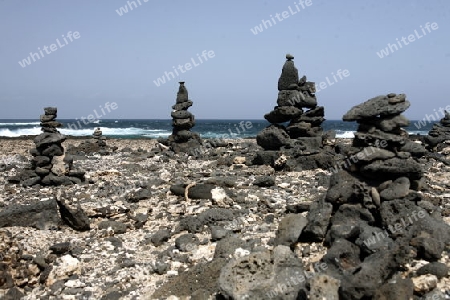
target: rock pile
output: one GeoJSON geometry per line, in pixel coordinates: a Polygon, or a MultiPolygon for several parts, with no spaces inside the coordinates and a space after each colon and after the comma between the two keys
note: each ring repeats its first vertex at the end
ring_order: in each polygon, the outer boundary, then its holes
{"type": "Polygon", "coordinates": [[[105,135],[104,137],[100,128],[96,128],[93,134],[91,139],[87,139],[80,142],[78,146],[69,145],[67,149],[67,153],[74,155],[91,155],[97,153],[101,155],[109,155],[113,152],[117,150],[116,145],[111,147],[107,145],[105,135]]]}
{"type": "Polygon", "coordinates": [[[445,147],[444,142],[450,140],[450,114],[446,110],[445,112],[445,116],[441,119],[439,123],[435,123],[432,128],[429,132],[427,136],[425,137],[425,141],[431,149],[432,148],[439,147],[440,143],[441,144],[441,148],[445,147]]]}
{"type": "Polygon", "coordinates": [[[309,163],[305,163],[304,159],[297,160],[295,165],[302,165],[303,169],[309,169],[326,166],[328,160],[321,159],[316,163],[313,155],[319,153],[323,150],[323,141],[324,137],[321,125],[324,120],[324,107],[317,105],[317,100],[315,94],[315,82],[308,82],[305,75],[299,80],[298,70],[294,64],[292,55],[288,54],[285,56],[287,60],[283,66],[281,75],[278,82],[278,95],[277,104],[272,111],[263,117],[272,124],[262,130],[257,136],[257,144],[268,151],[273,151],[291,149],[296,149],[289,155],[293,157],[304,156],[308,156],[309,163]],[[287,126],[283,125],[288,122],[287,126]]]}
{"type": "Polygon", "coordinates": [[[430,289],[418,289],[419,274],[410,273],[407,277],[402,272],[412,260],[425,260],[431,263],[437,262],[442,256],[442,252],[450,243],[450,227],[443,220],[437,207],[424,199],[422,194],[417,192],[423,184],[422,178],[423,170],[415,157],[419,156],[423,149],[419,144],[411,144],[402,128],[410,122],[400,114],[411,105],[404,94],[390,94],[373,98],[351,109],[342,117],[346,121],[356,121],[360,124],[351,148],[347,149],[348,165],[334,170],[330,180],[330,186],[325,197],[310,207],[307,224],[300,237],[300,241],[324,241],[329,248],[321,261],[327,264],[326,274],[340,281],[339,296],[343,299],[382,299],[383,293],[388,294],[387,298],[397,298],[394,294],[410,300],[414,295],[423,296],[430,289]]]}
{"type": "Polygon", "coordinates": [[[96,152],[101,153],[99,154],[105,155],[110,154],[112,149],[110,149],[107,145],[106,141],[106,137],[104,137],[100,128],[96,128],[93,133],[92,138],[94,140],[94,144],[98,147],[94,147],[94,148],[98,148],[96,152]]]}
{"type": "Polygon", "coordinates": [[[287,54],[285,63],[282,69],[282,73],[278,82],[278,92],[277,106],[269,113],[263,117],[272,124],[259,133],[257,137],[258,144],[266,150],[278,150],[284,146],[289,146],[293,145],[291,139],[295,139],[295,144],[302,144],[306,147],[304,151],[313,152],[318,152],[322,145],[322,129],[320,125],[324,120],[324,108],[317,105],[317,100],[315,94],[315,83],[307,81],[305,75],[299,80],[298,70],[294,64],[292,55],[287,54]],[[289,122],[287,128],[281,124],[289,122]],[[304,113],[303,108],[310,109],[304,113]]]}
{"type": "Polygon", "coordinates": [[[411,180],[417,182],[422,176],[423,172],[421,166],[414,158],[421,157],[426,153],[426,149],[419,144],[409,140],[407,132],[401,127],[407,127],[411,122],[401,114],[410,106],[410,102],[406,98],[405,94],[396,94],[392,93],[385,96],[378,96],[354,107],[343,116],[343,121],[357,121],[359,125],[353,141],[353,148],[348,154],[343,166],[353,170],[357,170],[363,175],[370,178],[374,178],[395,179],[399,177],[406,176],[411,180]]]}
{"type": "Polygon", "coordinates": [[[188,111],[188,108],[192,106],[193,102],[188,99],[188,92],[183,82],[179,82],[180,84],[178,94],[177,92],[176,104],[172,106],[173,111],[171,113],[173,130],[167,141],[168,144],[175,153],[182,152],[189,152],[201,145],[201,140],[198,134],[189,130],[196,125],[194,115],[188,111]]]}
{"type": "Polygon", "coordinates": [[[63,126],[56,120],[57,114],[57,107],[44,107],[45,114],[40,116],[42,134],[35,137],[34,142],[36,147],[29,152],[33,157],[31,164],[31,169],[26,169],[19,175],[9,179],[10,183],[20,183],[25,186],[30,186],[38,184],[47,185],[65,185],[84,182],[84,171],[76,170],[73,169],[73,158],[69,155],[65,155],[65,150],[62,144],[67,138],[56,129],[63,126]]]}

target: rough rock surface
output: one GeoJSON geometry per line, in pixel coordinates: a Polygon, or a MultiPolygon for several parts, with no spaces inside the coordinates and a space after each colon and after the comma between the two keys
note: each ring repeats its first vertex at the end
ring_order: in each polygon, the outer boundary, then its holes
{"type": "MultiPolygon", "coordinates": [[[[275,299],[283,299],[284,292],[289,296],[299,288],[298,298],[323,299],[337,294],[352,299],[373,291],[370,282],[387,277],[378,289],[392,295],[412,295],[421,297],[449,295],[450,280],[442,265],[449,266],[450,260],[447,249],[437,255],[443,244],[435,242],[437,234],[441,242],[446,235],[441,216],[449,223],[450,210],[448,186],[450,167],[432,158],[418,158],[423,166],[426,190],[411,192],[404,198],[389,201],[380,199],[382,208],[367,208],[366,186],[360,183],[360,177],[340,179],[327,170],[277,171],[269,165],[254,165],[252,159],[259,148],[255,140],[234,141],[231,149],[226,143],[209,148],[200,158],[170,151],[153,140],[108,140],[108,145],[119,148],[109,155],[87,154],[74,162],[86,171],[86,183],[61,187],[36,185],[30,188],[8,183],[7,179],[21,171],[32,156],[25,150],[34,146],[31,139],[0,139],[0,160],[6,167],[0,174],[0,214],[27,205],[30,222],[0,228],[0,298],[50,299],[220,299],[230,295],[222,289],[242,285],[251,293],[270,286],[268,293],[275,299]],[[206,193],[198,199],[186,198],[182,192],[172,193],[170,188],[176,186],[183,188],[194,183],[214,187],[211,191],[222,189],[232,201],[226,206],[222,206],[206,193]],[[89,220],[90,230],[82,231],[75,230],[62,220],[55,199],[60,188],[66,206],[75,212],[80,207],[89,220]],[[31,220],[33,205],[52,202],[56,226],[33,227],[31,220]],[[306,217],[309,224],[301,231],[300,240],[287,246],[277,246],[275,240],[283,228],[295,236],[299,230],[293,217],[293,223],[283,221],[288,215],[306,217]],[[248,282],[254,269],[262,272],[272,269],[273,280],[266,285],[248,282]],[[264,267],[245,267],[244,260],[250,257],[258,259],[267,256],[279,258],[264,267]],[[402,215],[406,223],[409,216],[417,226],[409,225],[392,234],[382,226],[401,221],[402,215]],[[232,268],[243,272],[236,278],[220,282],[221,273],[232,268]],[[378,232],[380,243],[365,245],[364,238],[368,235],[378,240],[378,232]],[[304,234],[322,236],[317,240],[302,241],[304,234]],[[303,270],[303,274],[287,277],[294,267],[303,270]],[[236,157],[247,157],[237,169],[233,162],[236,157]],[[417,213],[424,209],[428,215],[422,218],[417,213]],[[359,281],[350,277],[352,273],[362,277],[359,281]],[[326,197],[329,190],[333,190],[334,197],[326,197]],[[384,239],[380,235],[386,231],[390,234],[384,239]],[[392,253],[399,262],[391,262],[392,253]],[[415,284],[411,292],[410,279],[415,284]],[[339,199],[332,203],[325,199],[339,199]],[[416,219],[412,214],[417,208],[416,219]],[[400,214],[394,213],[403,207],[400,214]]],[[[62,145],[73,144],[75,148],[83,141],[79,139],[67,139],[62,145]]],[[[380,192],[391,183],[373,185],[380,192]]],[[[372,195],[372,189],[367,188],[367,194],[372,195]]],[[[448,158],[449,151],[441,154],[448,158]]],[[[267,293],[260,299],[268,299],[267,293]]],[[[357,174],[345,172],[352,177],[357,174]]]]}

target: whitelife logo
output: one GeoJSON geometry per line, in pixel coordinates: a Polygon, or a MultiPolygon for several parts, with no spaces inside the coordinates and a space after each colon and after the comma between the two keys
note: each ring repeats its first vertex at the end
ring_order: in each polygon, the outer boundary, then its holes
{"type": "Polygon", "coordinates": [[[215,57],[215,55],[214,51],[210,50],[211,51],[204,50],[200,56],[197,52],[197,58],[199,63],[198,64],[194,58],[191,58],[192,65],[189,61],[183,65],[179,64],[178,67],[172,66],[174,72],[168,71],[170,72],[165,72],[162,77],[157,78],[157,80],[153,80],[154,84],[158,87],[164,84],[172,79],[174,79],[179,76],[178,70],[183,74],[192,69],[192,67],[196,67],[199,66],[205,62],[207,62],[209,57],[211,59],[215,57]],[[166,80],[167,77],[167,82],[166,80]]]}
{"type": "Polygon", "coordinates": [[[288,6],[288,10],[284,11],[281,14],[276,12],[275,17],[272,15],[270,15],[270,20],[261,20],[262,23],[249,30],[255,35],[256,35],[263,32],[264,30],[269,28],[277,24],[277,22],[275,18],[280,22],[300,12],[306,8],[312,5],[312,0],[299,0],[298,3],[294,1],[295,9],[294,9],[290,6],[288,6]]]}
{"type": "Polygon", "coordinates": [[[50,54],[64,47],[69,44],[69,40],[71,42],[78,39],[81,37],[79,32],[77,31],[71,32],[73,31],[69,31],[65,37],[64,33],[62,36],[64,43],[62,43],[59,39],[58,37],[56,40],[56,44],[51,44],[49,47],[45,44],[42,50],[39,46],[38,48],[38,52],[40,53],[35,52],[37,53],[30,52],[29,56],[21,61],[18,62],[21,67],[24,68],[37,60],[39,60],[45,56],[43,52],[44,50],[46,54],[50,54]]]}
{"type": "Polygon", "coordinates": [[[146,3],[150,0],[137,0],[135,1],[127,1],[127,5],[125,5],[116,10],[117,13],[120,17],[129,12],[143,5],[142,2],[146,3]],[[137,5],[138,2],[139,6],[137,5]],[[137,3],[135,2],[137,1],[137,3]],[[133,7],[134,5],[134,8],[133,7]]]}
{"type": "Polygon", "coordinates": [[[393,43],[395,44],[388,43],[387,47],[383,49],[376,53],[380,59],[388,56],[394,52],[399,50],[398,46],[399,47],[402,48],[402,41],[404,46],[406,46],[415,41],[427,35],[427,31],[429,34],[432,30],[436,30],[439,28],[437,23],[435,22],[431,23],[427,22],[424,29],[421,25],[420,27],[423,35],[419,35],[421,34],[416,30],[414,30],[414,34],[410,34],[407,38],[403,36],[400,40],[396,37],[397,44],[393,43]]]}

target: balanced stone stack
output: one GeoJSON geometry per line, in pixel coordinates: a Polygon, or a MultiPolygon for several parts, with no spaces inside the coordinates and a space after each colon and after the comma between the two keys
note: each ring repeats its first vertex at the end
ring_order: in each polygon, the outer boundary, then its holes
{"type": "Polygon", "coordinates": [[[408,266],[413,265],[422,260],[435,264],[442,256],[443,251],[450,245],[450,226],[444,222],[439,212],[439,208],[424,199],[422,194],[418,192],[423,184],[421,180],[423,171],[416,159],[423,153],[423,147],[408,140],[407,134],[402,128],[410,123],[402,114],[410,105],[404,94],[390,94],[386,96],[378,96],[352,108],[342,117],[346,121],[357,121],[360,125],[350,148],[345,149],[347,157],[344,168],[336,167],[330,179],[330,186],[325,196],[310,206],[308,217],[308,223],[299,237],[301,242],[322,241],[329,248],[321,260],[328,265],[326,274],[340,281],[339,298],[346,299],[413,299],[413,294],[427,298],[423,290],[415,290],[414,282],[421,281],[417,274],[408,266]]]}
{"type": "Polygon", "coordinates": [[[315,82],[307,82],[306,75],[299,80],[298,71],[294,64],[292,55],[287,54],[285,63],[282,69],[282,73],[278,82],[278,94],[277,105],[274,110],[263,117],[272,124],[260,132],[257,136],[257,143],[266,150],[278,150],[283,147],[293,147],[298,146],[303,147],[304,154],[318,153],[322,147],[322,136],[323,132],[321,125],[324,120],[324,108],[317,105],[317,100],[315,94],[315,82]],[[286,127],[282,124],[289,122],[286,127]],[[308,109],[305,113],[302,109],[308,109]]]}
{"type": "Polygon", "coordinates": [[[93,134],[91,139],[87,139],[80,142],[77,146],[69,145],[66,152],[72,155],[94,155],[92,154],[109,155],[118,149],[117,145],[112,147],[107,145],[105,135],[104,137],[100,128],[96,128],[93,134]]]}
{"type": "Polygon", "coordinates": [[[254,164],[270,164],[276,169],[281,169],[295,171],[319,168],[327,168],[332,165],[333,157],[332,149],[324,149],[325,135],[321,126],[324,121],[324,107],[317,105],[315,82],[307,82],[306,75],[299,79],[298,70],[294,64],[292,55],[288,54],[278,82],[278,95],[277,104],[272,111],[263,117],[272,124],[260,132],[257,136],[257,144],[265,150],[259,151],[253,160],[254,164]],[[282,159],[285,155],[287,159],[282,159]],[[279,152],[281,150],[281,157],[279,152]]]}
{"type": "Polygon", "coordinates": [[[36,148],[29,151],[33,157],[31,164],[31,170],[25,170],[17,176],[8,180],[13,183],[21,183],[25,186],[31,186],[36,184],[49,185],[66,185],[76,183],[81,183],[84,179],[85,171],[73,170],[73,159],[70,155],[65,156],[65,150],[62,144],[67,138],[56,129],[63,126],[56,120],[57,114],[57,108],[53,107],[44,108],[45,114],[40,116],[41,126],[42,133],[35,138],[34,141],[36,148]]]}
{"type": "Polygon", "coordinates": [[[180,85],[176,100],[176,104],[172,106],[173,111],[171,113],[173,130],[168,139],[168,144],[175,153],[182,152],[188,153],[201,145],[201,140],[198,134],[189,130],[195,126],[195,117],[188,110],[194,103],[188,99],[188,92],[183,82],[179,82],[180,85]]]}
{"type": "Polygon", "coordinates": [[[438,147],[439,148],[443,148],[447,145],[444,145],[445,141],[450,141],[450,115],[446,110],[445,112],[445,116],[441,119],[439,123],[435,123],[425,138],[425,142],[432,148],[438,147]]]}
{"type": "Polygon", "coordinates": [[[407,132],[401,127],[407,127],[411,122],[401,114],[410,106],[410,102],[406,100],[406,94],[396,94],[392,93],[385,96],[378,96],[354,107],[343,116],[343,121],[357,121],[359,125],[353,141],[354,150],[349,152],[346,160],[343,165],[350,170],[357,170],[363,175],[370,178],[376,178],[395,179],[402,176],[405,176],[414,181],[420,180],[423,172],[420,164],[414,159],[422,156],[426,153],[426,149],[419,144],[409,140],[407,132]]]}
{"type": "Polygon", "coordinates": [[[95,140],[101,151],[107,151],[106,137],[103,136],[100,128],[96,128],[94,131],[93,136],[92,136],[94,140],[95,140]]]}

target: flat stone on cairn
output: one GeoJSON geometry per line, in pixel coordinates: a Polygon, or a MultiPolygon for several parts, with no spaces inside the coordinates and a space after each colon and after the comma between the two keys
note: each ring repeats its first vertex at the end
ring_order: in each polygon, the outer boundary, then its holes
{"type": "Polygon", "coordinates": [[[401,114],[411,105],[404,94],[396,94],[392,93],[385,96],[378,96],[352,108],[343,117],[343,121],[357,121],[359,124],[353,143],[354,149],[347,154],[353,159],[347,162],[347,167],[354,170],[356,167],[360,173],[366,177],[375,178],[395,179],[402,176],[406,176],[411,180],[419,180],[423,174],[421,166],[414,158],[421,157],[426,153],[426,149],[419,144],[409,140],[407,132],[401,128],[409,126],[409,120],[401,114]]]}
{"type": "Polygon", "coordinates": [[[450,113],[446,111],[445,112],[445,116],[441,119],[439,123],[435,123],[425,138],[425,142],[431,147],[429,148],[434,148],[439,145],[442,145],[441,149],[442,148],[446,146],[442,144],[446,141],[450,141],[450,113]]]}
{"type": "Polygon", "coordinates": [[[315,86],[314,82],[307,82],[306,75],[299,80],[298,71],[294,64],[292,55],[288,54],[286,56],[287,60],[283,66],[281,75],[278,82],[278,94],[277,105],[273,110],[263,117],[272,124],[257,135],[257,143],[266,150],[278,150],[284,146],[290,147],[295,144],[303,146],[308,154],[319,152],[322,144],[322,135],[323,131],[320,124],[324,121],[324,108],[317,105],[317,100],[315,94],[315,86]],[[290,122],[285,128],[282,123],[290,122]],[[304,108],[309,109],[305,113],[304,108]]]}
{"type": "Polygon", "coordinates": [[[171,113],[173,130],[167,141],[167,143],[175,153],[183,152],[186,153],[190,153],[202,144],[200,137],[197,133],[189,131],[191,128],[195,126],[195,117],[187,109],[193,105],[193,102],[188,99],[188,92],[183,82],[179,82],[180,86],[177,95],[176,104],[172,106],[173,111],[171,113]]]}
{"type": "Polygon", "coordinates": [[[69,155],[65,156],[65,150],[62,144],[67,138],[56,129],[63,126],[56,120],[57,114],[57,108],[53,107],[44,108],[45,114],[40,116],[42,133],[34,138],[34,142],[37,147],[29,151],[33,157],[31,164],[31,169],[26,169],[20,174],[9,179],[9,183],[20,183],[25,186],[31,186],[36,184],[49,185],[67,185],[84,181],[84,171],[72,170],[73,160],[69,155]]]}

